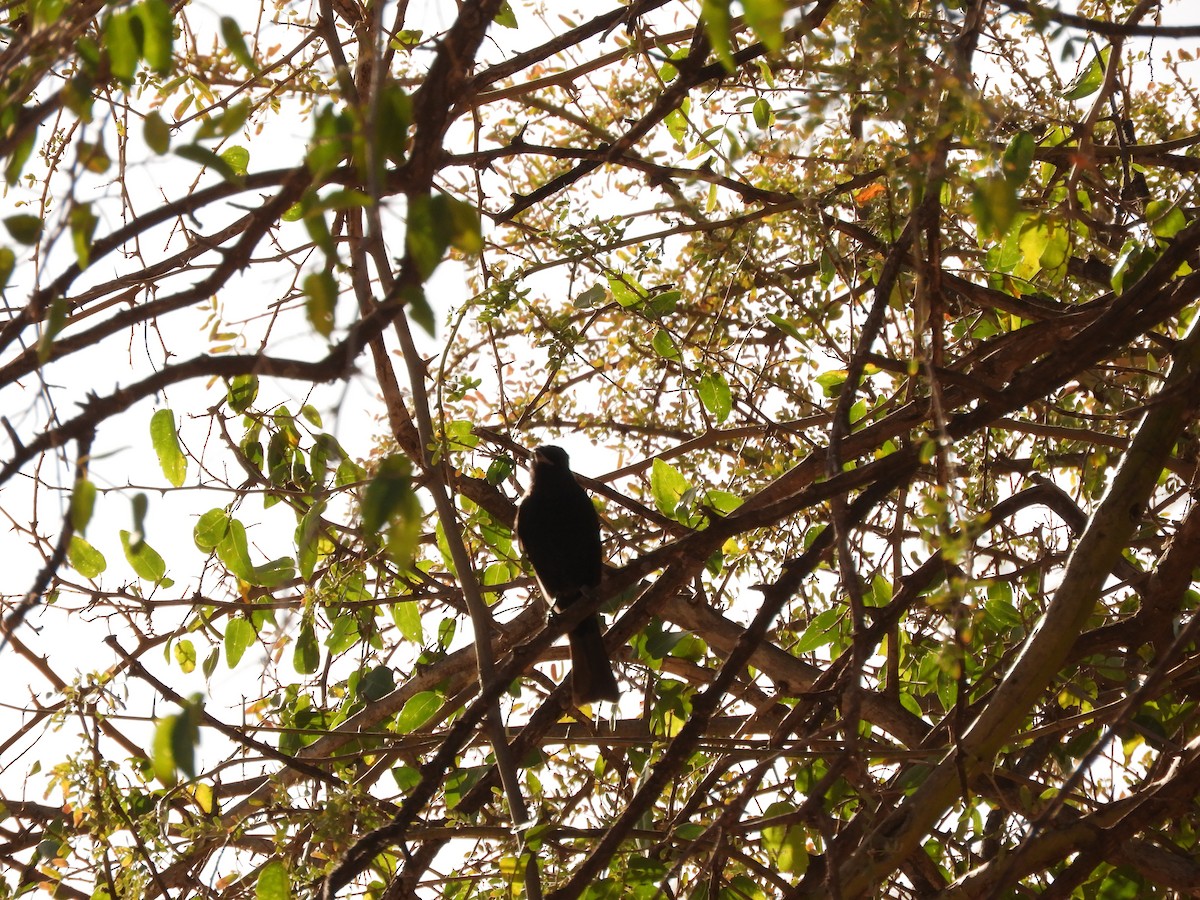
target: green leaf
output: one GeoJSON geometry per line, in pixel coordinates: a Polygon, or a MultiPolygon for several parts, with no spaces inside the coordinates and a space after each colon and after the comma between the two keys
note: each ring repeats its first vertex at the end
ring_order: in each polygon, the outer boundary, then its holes
{"type": "Polygon", "coordinates": [[[407,701],[396,719],[395,729],[397,734],[409,734],[426,723],[440,710],[443,702],[442,695],[434,691],[426,691],[415,694],[407,701]]]}
{"type": "Polygon", "coordinates": [[[211,553],[226,536],[229,529],[230,517],[224,509],[214,507],[202,515],[194,528],[193,535],[194,542],[198,549],[205,553],[211,553]]]}
{"type": "Polygon", "coordinates": [[[146,115],[143,125],[143,136],[148,147],[157,155],[163,155],[170,149],[171,133],[170,127],[157,111],[151,111],[146,115]]]}
{"type": "Polygon", "coordinates": [[[236,519],[229,519],[227,532],[215,548],[218,557],[230,573],[244,582],[252,583],[254,578],[253,567],[250,561],[246,536],[244,525],[236,519]]]}
{"type": "Polygon", "coordinates": [[[239,375],[230,380],[227,392],[227,403],[234,412],[243,413],[252,405],[257,396],[259,388],[259,382],[257,376],[251,375],[239,375]]]}
{"type": "Polygon", "coordinates": [[[104,26],[103,46],[108,55],[110,74],[126,86],[131,84],[140,59],[139,43],[134,31],[134,14],[127,10],[110,15],[104,26]]]}
{"type": "Polygon", "coordinates": [[[404,637],[413,643],[420,645],[424,640],[422,624],[419,607],[415,601],[395,603],[392,607],[392,619],[404,637]]]}
{"type": "MultiPolygon", "coordinates": [[[[306,154],[305,161],[308,168],[316,178],[320,178],[338,166],[348,155],[348,139],[351,129],[348,121],[329,104],[320,110],[314,120],[314,133],[306,154]]],[[[311,195],[305,199],[311,203],[311,195]]]]}
{"type": "Polygon", "coordinates": [[[724,376],[718,372],[710,372],[701,377],[698,386],[698,393],[703,405],[716,419],[719,424],[724,423],[732,411],[732,399],[730,387],[724,376]]]}
{"type": "Polygon", "coordinates": [[[650,484],[652,495],[660,512],[672,518],[678,518],[678,508],[683,496],[689,491],[689,486],[685,478],[676,468],[659,458],[655,458],[652,464],[650,484]]]}
{"type": "Polygon", "coordinates": [[[171,72],[173,64],[172,54],[174,31],[174,17],[170,7],[166,0],[145,0],[132,9],[142,26],[142,53],[152,70],[158,75],[166,75],[171,72]]]}
{"type": "Polygon", "coordinates": [[[178,721],[172,733],[172,750],[176,766],[191,779],[195,774],[194,751],[200,740],[199,726],[203,704],[202,699],[197,695],[192,697],[178,717],[178,721]]]}
{"type": "Polygon", "coordinates": [[[735,494],[723,490],[711,489],[704,494],[704,504],[721,515],[728,515],[737,509],[743,502],[742,498],[735,494]]]}
{"type": "Polygon", "coordinates": [[[313,674],[320,668],[320,650],[311,617],[305,616],[293,651],[293,668],[300,674],[313,674]]]}
{"type": "Polygon", "coordinates": [[[769,102],[764,98],[758,98],[753,105],[752,110],[754,121],[757,127],[764,130],[770,126],[772,118],[772,111],[769,102]]]}
{"type": "Polygon", "coordinates": [[[778,51],[783,45],[782,20],[787,5],[783,0],[741,0],[746,22],[754,32],[760,41],[771,51],[778,51]]]}
{"type": "Polygon", "coordinates": [[[446,251],[451,246],[463,253],[474,255],[482,249],[482,239],[477,211],[470,204],[439,193],[435,196],[419,195],[410,198],[407,220],[406,246],[424,280],[428,279],[443,259],[446,251]]]}
{"type": "Polygon", "coordinates": [[[369,534],[384,531],[386,548],[390,557],[403,569],[411,568],[420,534],[421,512],[419,502],[411,484],[411,463],[401,455],[392,455],[382,460],[375,476],[368,484],[364,492],[362,504],[363,527],[369,534]]]}
{"type": "Polygon", "coordinates": [[[68,562],[81,575],[87,578],[95,578],[106,570],[106,558],[88,542],[78,535],[72,535],[68,550],[68,562]]]}
{"type": "Polygon", "coordinates": [[[165,476],[174,487],[181,487],[186,477],[187,463],[177,434],[173,412],[170,408],[156,410],[152,416],[150,424],[150,432],[152,443],[158,458],[160,466],[165,476]]]}
{"type": "Polygon", "coordinates": [[[674,312],[682,295],[679,290],[665,290],[652,295],[646,305],[646,311],[648,315],[661,318],[674,312]]]}
{"type": "MultiPolygon", "coordinates": [[[[81,122],[90,124],[93,120],[94,95],[96,80],[92,74],[92,68],[89,61],[63,84],[61,94],[63,105],[77,116],[81,122]]],[[[89,42],[85,37],[77,46],[80,57],[84,54],[83,45],[89,42]]]]}
{"type": "Polygon", "coordinates": [[[375,474],[365,489],[361,506],[364,532],[377,533],[395,516],[402,513],[406,496],[411,493],[411,464],[407,457],[394,453],[381,461],[375,474]]]}
{"type": "Polygon", "coordinates": [[[844,612],[841,608],[832,608],[817,615],[808,625],[797,644],[790,648],[793,655],[797,655],[808,652],[831,643],[838,638],[838,623],[844,612]]]}
{"type": "Polygon", "coordinates": [[[622,307],[631,308],[641,304],[646,298],[645,292],[637,282],[629,276],[623,276],[612,275],[607,278],[608,287],[614,298],[622,307]]]}
{"type": "Polygon", "coordinates": [[[81,478],[76,481],[73,489],[69,505],[69,515],[72,528],[77,534],[84,534],[93,514],[97,492],[95,485],[85,478],[81,478]]]}
{"type": "Polygon", "coordinates": [[[373,702],[383,698],[395,690],[395,679],[394,672],[388,666],[378,666],[368,671],[361,679],[358,684],[358,691],[360,696],[369,702],[373,702]]]}
{"type": "Polygon", "coordinates": [[[427,279],[440,263],[448,244],[444,229],[439,229],[433,215],[431,198],[425,194],[410,198],[406,227],[406,242],[407,250],[416,263],[423,280],[427,279]]]}
{"type": "Polygon", "coordinates": [[[296,528],[297,562],[301,577],[307,581],[312,578],[320,551],[322,518],[325,508],[325,502],[316,502],[305,513],[296,528]]]}
{"type": "Polygon", "coordinates": [[[312,273],[306,276],[303,282],[303,289],[306,296],[305,307],[309,322],[315,331],[322,336],[327,338],[331,335],[334,325],[334,314],[338,293],[337,282],[331,270],[328,269],[319,273],[312,273]]]}
{"type": "Polygon", "coordinates": [[[514,462],[512,457],[506,455],[502,455],[494,459],[490,464],[487,470],[485,478],[488,483],[493,486],[498,485],[510,477],[515,468],[514,462]]]}
{"type": "Polygon", "coordinates": [[[37,243],[42,234],[44,226],[43,220],[38,216],[30,214],[17,214],[4,218],[3,223],[13,239],[24,245],[31,246],[37,243]]]}
{"type": "Polygon", "coordinates": [[[178,156],[215,171],[223,180],[235,184],[240,183],[241,178],[231,165],[211,150],[196,144],[188,144],[178,148],[175,152],[178,156]]]}
{"type": "Polygon", "coordinates": [[[177,767],[175,761],[173,749],[174,741],[174,732],[179,720],[179,716],[169,716],[160,720],[157,725],[151,747],[151,766],[155,776],[160,782],[167,786],[175,785],[177,781],[176,773],[177,767]]]}
{"type": "Polygon", "coordinates": [[[1157,255],[1135,241],[1129,239],[1123,246],[1117,261],[1113,268],[1111,281],[1114,291],[1121,295],[1127,286],[1137,281],[1150,267],[1157,255]]]}
{"type": "Polygon", "coordinates": [[[14,251],[8,247],[0,247],[0,292],[2,292],[7,285],[15,266],[16,257],[14,251]]]}
{"type": "Polygon", "coordinates": [[[248,581],[252,585],[270,588],[276,588],[292,580],[295,576],[295,568],[293,560],[289,557],[281,557],[261,565],[252,567],[248,581]]]}
{"type": "Polygon", "coordinates": [[[257,74],[259,70],[256,62],[250,52],[245,41],[243,33],[236,20],[229,16],[223,16],[220,20],[220,31],[226,46],[238,62],[251,73],[257,74]]]}
{"type": "Polygon", "coordinates": [[[230,669],[235,668],[248,648],[253,644],[257,636],[254,626],[246,619],[238,617],[230,620],[227,624],[224,636],[224,646],[227,664],[230,669]]]}
{"type": "Polygon", "coordinates": [[[139,492],[130,498],[133,526],[133,532],[132,543],[135,549],[139,547],[145,536],[145,519],[148,509],[148,498],[144,493],[139,492]]]}
{"type": "Polygon", "coordinates": [[[804,337],[794,324],[787,319],[779,315],[772,313],[767,313],[766,318],[773,324],[786,334],[799,342],[804,343],[804,337]]]}
{"type": "Polygon", "coordinates": [[[321,248],[331,265],[337,260],[337,250],[324,213],[320,211],[306,212],[302,220],[306,230],[314,244],[321,248]]]}
{"type": "Polygon", "coordinates": [[[63,297],[55,297],[48,309],[46,318],[43,323],[42,330],[37,346],[37,354],[40,363],[45,363],[51,356],[55,340],[67,321],[68,303],[63,297]]]}
{"type": "Polygon", "coordinates": [[[493,20],[496,24],[506,28],[514,29],[518,28],[517,20],[514,12],[511,6],[506,0],[501,6],[493,20]]]}
{"type": "Polygon", "coordinates": [[[1145,214],[1154,236],[1168,240],[1188,225],[1188,219],[1177,203],[1165,200],[1155,200],[1147,203],[1145,214]]]}
{"type": "Polygon", "coordinates": [[[447,219],[450,230],[449,240],[451,247],[468,256],[477,256],[483,250],[483,242],[479,214],[475,207],[464,201],[445,195],[439,195],[434,198],[435,211],[447,219]]]}
{"type": "Polygon", "coordinates": [[[166,568],[164,559],[144,540],[135,543],[131,539],[131,532],[122,529],[119,533],[125,557],[137,575],[144,580],[152,582],[163,587],[169,587],[173,584],[172,580],[166,577],[166,568]]]}
{"type": "Polygon", "coordinates": [[[173,655],[181,670],[185,674],[189,674],[195,670],[197,661],[197,655],[193,642],[187,639],[183,639],[174,644],[173,650],[173,655]]]}
{"type": "Polygon", "coordinates": [[[599,284],[595,284],[575,297],[573,306],[577,309],[589,309],[604,303],[607,297],[607,294],[603,286],[599,284]]]}
{"type": "Polygon", "coordinates": [[[90,260],[91,245],[98,220],[91,208],[90,204],[78,204],[73,207],[68,216],[74,250],[80,270],[86,269],[90,260]]]}
{"type": "Polygon", "coordinates": [[[80,140],[77,144],[77,152],[80,165],[87,171],[98,174],[102,174],[108,171],[111,166],[112,160],[102,143],[92,143],[80,140]]]}
{"type": "Polygon", "coordinates": [[[652,341],[653,350],[662,358],[675,360],[680,358],[680,352],[670,334],[665,329],[658,329],[652,341]]]}
{"type": "Polygon", "coordinates": [[[1013,222],[1019,209],[1017,189],[1014,182],[1002,176],[993,175],[975,180],[972,187],[972,209],[980,234],[1000,236],[1006,233],[1013,222]]]}
{"type": "Polygon", "coordinates": [[[410,127],[412,123],[412,100],[399,84],[389,80],[379,99],[373,133],[377,139],[382,158],[397,165],[403,163],[407,152],[410,127]]]}
{"type": "Polygon", "coordinates": [[[304,404],[300,410],[300,415],[310,424],[316,428],[322,428],[322,419],[318,410],[311,404],[304,404]]]}
{"type": "Polygon", "coordinates": [[[292,896],[287,867],[283,861],[276,859],[267,863],[260,871],[255,887],[255,900],[291,900],[292,896]]]}
{"type": "Polygon", "coordinates": [[[1032,135],[1027,132],[1021,131],[1010,140],[1004,151],[1002,161],[1002,170],[1007,180],[1015,186],[1023,184],[1030,173],[1036,147],[1036,142],[1032,135]]]}
{"type": "MultiPolygon", "coordinates": [[[[249,101],[242,101],[226,108],[216,115],[202,121],[195,135],[195,141],[203,140],[215,137],[227,137],[237,132],[246,123],[251,107],[249,101]]],[[[244,159],[248,162],[249,154],[243,147],[244,159]]]]}
{"type": "Polygon", "coordinates": [[[707,36],[723,67],[729,72],[734,71],[734,62],[732,50],[730,0],[702,0],[701,13],[707,36]]]}
{"type": "Polygon", "coordinates": [[[15,185],[18,180],[29,157],[32,153],[37,135],[36,129],[30,129],[27,135],[16,143],[9,155],[8,161],[5,166],[5,181],[10,186],[15,185]]]}
{"type": "Polygon", "coordinates": [[[689,101],[685,98],[680,108],[671,110],[664,118],[664,123],[673,141],[682,145],[687,135],[688,127],[687,113],[690,107],[689,101]]]}
{"type": "Polygon", "coordinates": [[[197,696],[185,702],[184,708],[180,713],[161,719],[156,728],[151,750],[152,771],[163,784],[170,786],[176,784],[176,771],[182,771],[189,779],[195,776],[194,750],[199,741],[199,726],[203,705],[201,699],[197,696]]]}
{"type": "Polygon", "coordinates": [[[1111,45],[1103,47],[1100,51],[1062,94],[1063,98],[1069,101],[1082,99],[1096,92],[1103,85],[1104,73],[1111,51],[1111,45]]]}
{"type": "Polygon", "coordinates": [[[226,162],[237,177],[244,177],[248,172],[248,165],[250,157],[249,151],[245,148],[239,145],[233,145],[222,151],[219,155],[222,160],[226,162]]]}

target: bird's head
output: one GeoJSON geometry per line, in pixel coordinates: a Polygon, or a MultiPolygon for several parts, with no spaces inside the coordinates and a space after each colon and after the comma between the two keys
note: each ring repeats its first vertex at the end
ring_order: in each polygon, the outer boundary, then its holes
{"type": "Polygon", "coordinates": [[[569,471],[569,457],[565,450],[555,445],[544,445],[536,447],[533,452],[534,456],[533,460],[535,467],[544,467],[569,471]]]}

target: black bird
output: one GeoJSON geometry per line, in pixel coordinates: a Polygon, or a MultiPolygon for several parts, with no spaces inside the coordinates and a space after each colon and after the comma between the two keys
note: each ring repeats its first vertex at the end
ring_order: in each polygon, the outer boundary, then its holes
{"type": "MultiPolygon", "coordinates": [[[[554,610],[561,611],[578,601],[593,602],[602,575],[602,547],[598,517],[590,499],[571,472],[567,453],[558,446],[539,446],[534,452],[530,486],[518,507],[515,529],[522,549],[532,565],[544,598],[554,610]]],[[[593,613],[568,633],[572,665],[572,697],[577,706],[600,700],[617,701],[619,690],[602,638],[599,616],[593,613]]]]}

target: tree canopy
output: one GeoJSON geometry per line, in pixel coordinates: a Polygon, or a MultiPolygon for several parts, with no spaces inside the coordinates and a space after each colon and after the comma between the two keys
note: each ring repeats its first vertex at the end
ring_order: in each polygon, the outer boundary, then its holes
{"type": "Polygon", "coordinates": [[[40,888],[59,898],[192,897],[938,897],[1195,895],[1200,889],[1196,593],[1200,252],[1196,11],[1187,0],[1082,0],[1073,13],[1030,0],[629,0],[623,3],[100,0],[16,0],[0,5],[0,150],[6,182],[0,252],[0,509],[5,517],[0,730],[0,898],[40,888]],[[607,566],[601,593],[622,700],[573,709],[562,636],[589,608],[548,618],[510,529],[534,445],[561,444],[600,512],[607,566]]]}

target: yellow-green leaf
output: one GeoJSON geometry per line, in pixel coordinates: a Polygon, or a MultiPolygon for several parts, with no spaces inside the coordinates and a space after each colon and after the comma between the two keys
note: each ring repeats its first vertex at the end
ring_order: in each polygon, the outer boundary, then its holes
{"type": "Polygon", "coordinates": [[[197,655],[193,642],[187,639],[182,639],[174,644],[172,651],[173,655],[181,670],[184,674],[189,674],[195,670],[197,661],[197,655]]]}
{"type": "Polygon", "coordinates": [[[269,862],[261,869],[255,887],[255,900],[291,900],[290,882],[287,868],[283,861],[277,859],[269,862]]]}
{"type": "Polygon", "coordinates": [[[174,487],[180,487],[186,478],[187,464],[182,448],[179,442],[172,410],[168,408],[156,410],[152,416],[150,424],[150,432],[153,446],[157,455],[161,469],[168,480],[174,487]]]}
{"type": "Polygon", "coordinates": [[[434,691],[424,691],[410,697],[402,709],[396,720],[395,728],[397,733],[402,734],[410,733],[425,724],[441,708],[443,701],[442,695],[434,691]]]}
{"type": "Polygon", "coordinates": [[[174,31],[174,16],[166,0],[144,0],[133,9],[142,26],[142,54],[155,73],[161,75],[170,74],[173,62],[172,55],[174,31]]]}
{"type": "Polygon", "coordinates": [[[146,115],[143,125],[143,133],[146,144],[156,155],[162,155],[169,150],[171,138],[170,127],[157,111],[152,111],[146,115]]]}
{"type": "Polygon", "coordinates": [[[72,535],[68,550],[68,562],[81,575],[87,578],[95,578],[106,570],[106,560],[102,553],[95,548],[83,538],[78,535],[72,535]]]}
{"type": "Polygon", "coordinates": [[[173,584],[172,580],[166,577],[166,568],[164,559],[144,540],[134,543],[130,531],[120,530],[119,535],[126,558],[136,574],[143,579],[168,588],[173,584]]]}
{"type": "Polygon", "coordinates": [[[320,649],[311,618],[306,616],[302,623],[293,652],[293,668],[300,674],[314,674],[320,666],[320,649]]]}
{"type": "Polygon", "coordinates": [[[5,218],[3,222],[10,235],[18,242],[27,245],[35,245],[41,237],[44,225],[43,221],[40,217],[30,214],[16,214],[5,218]]]}
{"type": "Polygon", "coordinates": [[[0,247],[0,292],[3,292],[15,267],[15,263],[16,259],[14,251],[8,247],[0,247]]]}
{"type": "Polygon", "coordinates": [[[80,270],[86,269],[90,261],[91,246],[98,219],[92,211],[90,204],[79,204],[72,208],[68,216],[72,239],[72,243],[80,270]]]}
{"type": "Polygon", "coordinates": [[[231,165],[213,151],[195,144],[189,144],[178,148],[175,152],[178,156],[215,171],[223,180],[233,183],[240,183],[241,178],[231,165]]]}
{"type": "Polygon", "coordinates": [[[72,527],[75,532],[82,534],[86,532],[87,526],[91,519],[94,509],[97,492],[95,484],[84,478],[80,478],[75,483],[69,505],[69,514],[72,527]]]}
{"type": "Polygon", "coordinates": [[[702,403],[709,412],[713,414],[719,424],[725,422],[732,410],[732,397],[730,387],[724,376],[718,372],[711,372],[701,378],[698,385],[698,393],[702,403]]]}
{"type": "Polygon", "coordinates": [[[247,649],[253,644],[257,636],[254,626],[248,620],[239,617],[232,619],[228,622],[224,636],[224,645],[228,668],[235,668],[247,649]]]}
{"type": "Polygon", "coordinates": [[[331,335],[334,325],[334,315],[338,292],[338,286],[332,271],[326,270],[318,273],[312,273],[306,276],[303,283],[303,289],[306,297],[305,308],[308,319],[314,330],[322,336],[327,338],[331,335]]]}
{"type": "Polygon", "coordinates": [[[248,173],[248,165],[250,157],[249,151],[245,148],[239,145],[235,145],[227,148],[219,154],[220,158],[228,164],[236,176],[243,177],[248,173]]]}
{"type": "Polygon", "coordinates": [[[229,16],[223,16],[220,20],[220,31],[226,46],[240,64],[252,73],[258,73],[258,67],[246,44],[243,33],[236,20],[229,16]]]}

